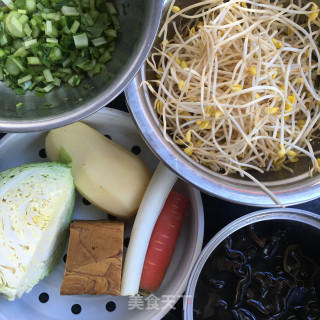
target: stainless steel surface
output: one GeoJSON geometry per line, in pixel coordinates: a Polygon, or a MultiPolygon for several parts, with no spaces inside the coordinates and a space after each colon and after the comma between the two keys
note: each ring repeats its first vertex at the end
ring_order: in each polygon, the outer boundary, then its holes
{"type": "MultiPolygon", "coordinates": [[[[164,137],[161,130],[161,125],[152,108],[152,101],[153,97],[144,84],[140,89],[141,82],[147,79],[148,75],[147,64],[145,63],[134,79],[125,90],[128,106],[146,141],[153,150],[162,161],[182,178],[189,182],[197,188],[208,194],[222,198],[226,200],[242,204],[264,207],[272,207],[276,206],[273,200],[267,195],[254,183],[247,179],[242,179],[237,175],[227,176],[213,172],[207,168],[196,163],[176,146],[172,141],[167,141],[164,137]]],[[[273,192],[284,206],[293,205],[316,199],[320,193],[320,176],[316,172],[313,177],[308,176],[311,163],[306,157],[305,160],[301,159],[298,163],[293,164],[294,175],[284,170],[253,175],[273,192]]],[[[177,2],[181,7],[190,3],[190,0],[181,0],[177,2]]],[[[319,150],[319,145],[314,147],[319,150]]],[[[171,1],[166,1],[167,4],[171,1]]]]}
{"type": "Polygon", "coordinates": [[[64,86],[51,92],[41,99],[30,92],[25,96],[18,96],[2,82],[0,82],[0,132],[20,132],[44,130],[68,124],[88,116],[102,107],[119,95],[141,67],[153,43],[160,20],[162,9],[162,1],[156,0],[137,0],[125,1],[115,0],[114,2],[119,12],[119,18],[122,29],[112,60],[108,64],[104,73],[83,81],[79,87],[67,90],[64,86]],[[15,105],[21,101],[25,111],[17,113],[15,105]],[[91,84],[94,88],[89,90],[84,88],[86,84],[91,84]],[[122,5],[126,5],[126,15],[122,9],[122,5]],[[50,107],[43,106],[49,102],[50,107]]]}
{"type": "Polygon", "coordinates": [[[189,299],[184,301],[184,320],[193,320],[193,304],[196,287],[201,271],[207,260],[212,253],[226,237],[227,237],[246,226],[259,222],[275,220],[286,220],[286,224],[293,223],[297,223],[301,224],[301,233],[306,233],[306,239],[309,233],[313,240],[313,246],[317,245],[316,241],[319,235],[320,229],[320,216],[314,213],[298,209],[268,209],[266,210],[257,211],[243,216],[231,222],[213,237],[208,243],[202,251],[192,271],[185,294],[189,299]],[[314,237],[314,231],[316,231],[316,237],[314,237]]]}

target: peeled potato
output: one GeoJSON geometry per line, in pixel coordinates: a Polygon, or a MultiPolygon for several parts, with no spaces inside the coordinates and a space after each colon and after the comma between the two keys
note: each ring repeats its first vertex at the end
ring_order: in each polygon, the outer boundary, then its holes
{"type": "Polygon", "coordinates": [[[62,158],[67,159],[70,164],[75,186],[81,195],[93,204],[110,214],[123,218],[127,218],[136,213],[144,193],[147,187],[151,177],[151,173],[148,167],[143,163],[141,159],[115,142],[111,141],[101,134],[84,123],[78,122],[61,128],[51,130],[46,137],[45,146],[47,157],[52,161],[58,161],[62,158]]]}

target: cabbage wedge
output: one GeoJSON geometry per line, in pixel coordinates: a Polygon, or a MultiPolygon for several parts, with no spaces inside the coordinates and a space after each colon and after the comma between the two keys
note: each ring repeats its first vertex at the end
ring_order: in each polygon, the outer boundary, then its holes
{"type": "Polygon", "coordinates": [[[60,258],[66,242],[69,227],[72,217],[75,198],[75,191],[70,168],[62,164],[46,163],[27,164],[0,172],[0,292],[6,299],[11,300],[21,297],[23,293],[28,292],[42,279],[51,272],[56,263],[60,258]]]}

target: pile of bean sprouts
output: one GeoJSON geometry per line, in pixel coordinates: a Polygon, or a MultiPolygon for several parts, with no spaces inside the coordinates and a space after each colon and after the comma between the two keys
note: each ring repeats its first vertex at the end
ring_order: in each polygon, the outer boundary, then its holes
{"type": "Polygon", "coordinates": [[[260,0],[256,1],[224,0],[207,0],[197,2],[185,8],[180,8],[172,2],[160,33],[161,43],[149,58],[148,63],[157,76],[146,83],[155,97],[154,107],[162,122],[164,135],[175,142],[191,158],[215,171],[227,174],[239,172],[241,176],[248,175],[247,170],[251,169],[262,172],[284,168],[292,172],[287,163],[298,161],[301,156],[308,156],[311,160],[311,168],[320,171],[320,164],[310,142],[320,125],[320,100],[317,77],[320,73],[320,56],[317,44],[320,33],[319,7],[311,1],[303,6],[301,0],[281,1],[260,0]]]}

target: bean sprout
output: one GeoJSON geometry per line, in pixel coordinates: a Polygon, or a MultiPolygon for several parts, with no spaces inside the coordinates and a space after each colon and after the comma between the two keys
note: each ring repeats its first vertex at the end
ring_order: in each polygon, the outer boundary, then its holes
{"type": "Polygon", "coordinates": [[[311,1],[302,7],[302,1],[275,1],[205,0],[181,9],[172,2],[164,24],[159,34],[162,41],[147,61],[158,78],[147,82],[148,87],[155,96],[154,107],[163,124],[163,132],[167,139],[171,139],[189,156],[197,162],[208,167],[214,171],[229,174],[238,173],[242,176],[248,176],[259,184],[246,170],[256,170],[260,172],[283,169],[292,171],[288,164],[298,161],[300,157],[306,156],[310,158],[313,170],[320,172],[320,159],[317,159],[310,141],[320,127],[320,95],[315,83],[320,72],[320,55],[317,43],[320,33],[319,7],[311,1]],[[174,36],[169,38],[173,31],[174,36]]]}

